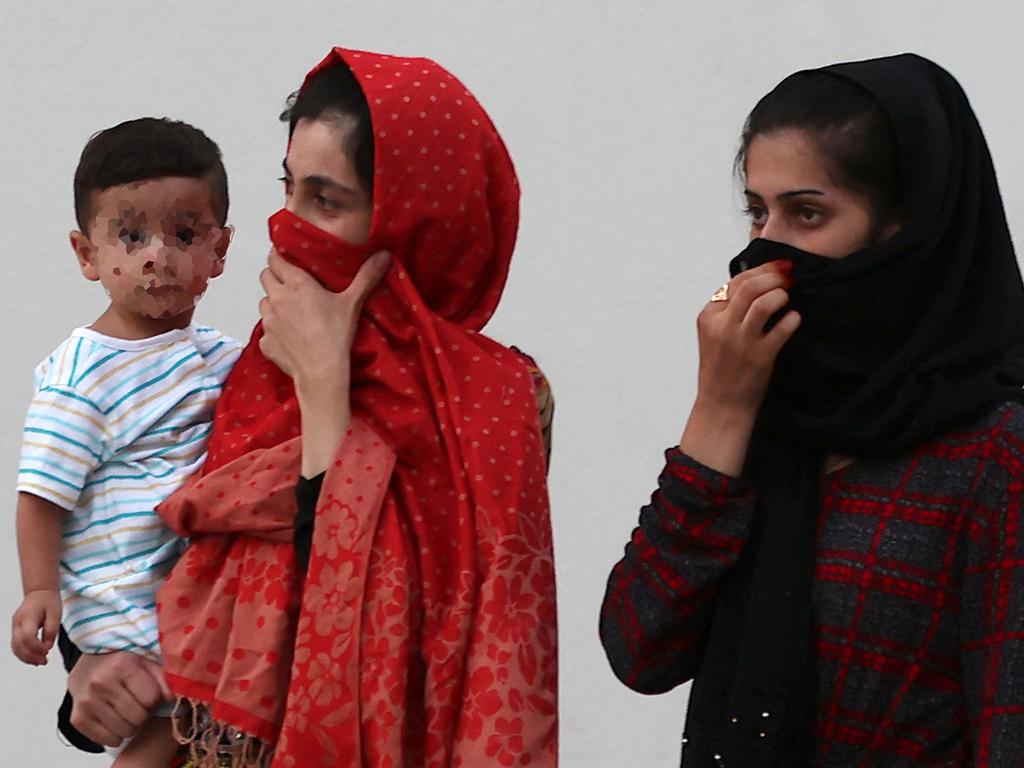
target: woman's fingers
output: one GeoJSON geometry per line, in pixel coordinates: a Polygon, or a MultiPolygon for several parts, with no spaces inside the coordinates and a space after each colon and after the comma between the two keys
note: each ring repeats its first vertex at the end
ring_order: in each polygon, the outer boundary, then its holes
{"type": "Polygon", "coordinates": [[[369,295],[388,271],[391,261],[391,255],[386,251],[380,251],[368,258],[361,266],[349,287],[344,293],[355,301],[357,309],[361,307],[369,295]]]}
{"type": "Polygon", "coordinates": [[[773,260],[739,273],[733,278],[732,282],[739,284],[762,275],[776,273],[790,275],[794,267],[794,262],[787,260],[773,260]]]}
{"type": "Polygon", "coordinates": [[[754,338],[762,336],[765,332],[767,323],[775,314],[789,303],[789,294],[785,289],[778,287],[760,295],[753,301],[741,323],[744,332],[754,338]]]}
{"type": "Polygon", "coordinates": [[[292,280],[308,278],[309,277],[305,270],[289,262],[273,247],[268,256],[268,267],[272,276],[279,283],[286,283],[292,280]]]}
{"type": "MultiPolygon", "coordinates": [[[[361,305],[387,272],[391,261],[390,254],[386,251],[380,251],[369,257],[361,266],[349,287],[343,292],[357,303],[361,305]]],[[[282,286],[286,284],[312,280],[311,276],[300,268],[288,262],[273,248],[268,257],[268,266],[260,275],[260,282],[267,296],[273,298],[273,294],[282,286]]]]}
{"type": "MultiPolygon", "coordinates": [[[[142,716],[144,720],[148,715],[149,711],[165,700],[165,691],[159,683],[156,676],[148,667],[142,666],[124,679],[123,686],[133,701],[143,710],[142,716]]],[[[126,718],[134,722],[136,711],[132,709],[123,713],[126,718]]],[[[141,725],[142,719],[137,723],[141,725]]]]}
{"type": "Polygon", "coordinates": [[[270,334],[265,332],[260,338],[257,344],[260,351],[264,356],[272,362],[276,362],[277,354],[277,350],[274,345],[270,334]]]}
{"type": "Polygon", "coordinates": [[[730,314],[738,321],[742,321],[753,303],[761,296],[777,288],[790,288],[792,280],[787,271],[777,262],[772,262],[742,273],[732,280],[729,287],[729,298],[726,303],[726,307],[730,314]]]}
{"type": "Polygon", "coordinates": [[[277,277],[273,273],[269,266],[261,271],[259,276],[259,280],[265,294],[268,296],[275,294],[283,285],[277,277]]]}
{"type": "Polygon", "coordinates": [[[128,679],[114,689],[96,690],[88,690],[86,697],[81,700],[73,695],[72,724],[81,731],[94,740],[109,746],[116,746],[122,740],[132,737],[141,725],[150,717],[150,709],[139,702],[128,688],[128,679]],[[90,728],[109,736],[112,735],[116,741],[112,744],[108,741],[101,741],[92,732],[76,723],[76,711],[78,718],[90,728]]]}
{"type": "Polygon", "coordinates": [[[85,654],[81,656],[68,677],[68,688],[73,698],[72,724],[86,736],[106,746],[116,746],[125,738],[130,737],[149,716],[149,710],[162,700],[163,691],[148,667],[152,663],[132,652],[117,652],[103,655],[85,654]]]}
{"type": "Polygon", "coordinates": [[[781,350],[792,337],[799,327],[802,321],[801,315],[794,310],[789,310],[765,336],[764,342],[769,353],[773,358],[777,356],[781,350]]]}
{"type": "Polygon", "coordinates": [[[104,713],[101,717],[76,716],[73,711],[71,721],[75,728],[91,739],[106,746],[118,747],[123,741],[132,737],[138,728],[120,716],[110,703],[107,703],[104,713]]]}
{"type": "Polygon", "coordinates": [[[161,696],[166,701],[170,701],[174,700],[174,695],[166,679],[162,665],[150,660],[146,659],[144,667],[151,676],[157,685],[161,696]]]}
{"type": "Polygon", "coordinates": [[[120,745],[123,740],[132,736],[137,728],[120,714],[119,707],[123,706],[114,698],[108,698],[96,692],[89,692],[77,696],[73,693],[73,707],[70,719],[72,725],[90,739],[106,746],[115,747],[120,745]]]}
{"type": "Polygon", "coordinates": [[[322,377],[325,371],[344,377],[347,384],[350,350],[364,302],[387,272],[391,259],[387,252],[375,253],[363,263],[347,289],[340,293],[331,292],[302,270],[288,263],[275,251],[268,258],[269,268],[260,278],[267,295],[260,300],[259,307],[264,333],[259,342],[261,353],[295,380],[322,377]]]}
{"type": "Polygon", "coordinates": [[[754,414],[763,400],[774,364],[780,350],[799,326],[799,314],[784,311],[789,303],[788,289],[792,286],[789,264],[772,262],[740,274],[729,283],[727,300],[708,303],[698,318],[698,333],[700,349],[700,367],[697,399],[724,405],[735,411],[754,414]],[[766,326],[772,318],[782,315],[778,324],[766,331],[766,326]]]}
{"type": "Polygon", "coordinates": [[[97,721],[81,720],[72,715],[70,721],[72,726],[92,741],[103,746],[113,748],[119,747],[123,742],[125,738],[118,736],[97,721]]]}
{"type": "Polygon", "coordinates": [[[154,682],[136,672],[123,680],[121,685],[109,691],[106,698],[111,711],[103,719],[104,724],[116,733],[126,737],[131,735],[149,716],[150,709],[159,701],[159,695],[154,693],[156,686],[154,682]]]}

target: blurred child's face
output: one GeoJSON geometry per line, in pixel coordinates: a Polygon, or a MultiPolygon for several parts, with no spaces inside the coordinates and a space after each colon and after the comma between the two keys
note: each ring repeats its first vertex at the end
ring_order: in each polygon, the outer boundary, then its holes
{"type": "Polygon", "coordinates": [[[201,178],[163,177],[104,189],[95,196],[93,224],[88,235],[72,232],[72,240],[83,274],[87,279],[100,281],[111,299],[112,305],[120,312],[156,320],[169,320],[191,311],[205,292],[210,279],[221,274],[232,229],[219,226],[213,208],[209,183],[201,178]]]}
{"type": "Polygon", "coordinates": [[[372,198],[361,182],[354,164],[344,149],[348,128],[343,120],[302,119],[297,122],[290,141],[284,165],[285,202],[287,210],[340,239],[354,245],[364,244],[369,238],[373,208],[372,198]]]}

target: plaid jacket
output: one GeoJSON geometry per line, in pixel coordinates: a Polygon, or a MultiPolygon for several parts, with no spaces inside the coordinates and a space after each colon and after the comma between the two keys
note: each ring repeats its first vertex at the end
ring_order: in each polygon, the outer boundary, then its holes
{"type": "MultiPolygon", "coordinates": [[[[897,460],[861,461],[823,478],[823,505],[818,522],[813,596],[818,685],[815,765],[827,768],[957,766],[976,768],[1021,768],[1024,759],[1024,406],[1007,403],[972,425],[897,460]]],[[[628,686],[643,693],[662,693],[690,680],[698,673],[718,583],[743,551],[750,529],[756,490],[703,466],[672,448],[656,490],[609,581],[601,615],[601,638],[615,674],[628,686]]]]}

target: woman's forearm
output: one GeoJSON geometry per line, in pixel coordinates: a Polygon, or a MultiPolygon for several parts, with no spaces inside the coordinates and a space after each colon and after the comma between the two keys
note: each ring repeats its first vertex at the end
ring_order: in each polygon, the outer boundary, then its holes
{"type": "Polygon", "coordinates": [[[644,507],[624,555],[609,578],[601,613],[600,636],[613,671],[629,687],[647,694],[664,692],[693,678],[699,668],[721,580],[730,572],[746,547],[753,515],[753,493],[743,482],[714,471],[673,449],[666,454],[667,462],[650,503],[644,507]]]}
{"type": "Polygon", "coordinates": [[[296,388],[301,414],[302,444],[302,476],[312,478],[326,470],[351,422],[351,408],[348,376],[320,376],[313,380],[296,380],[296,388]]]}

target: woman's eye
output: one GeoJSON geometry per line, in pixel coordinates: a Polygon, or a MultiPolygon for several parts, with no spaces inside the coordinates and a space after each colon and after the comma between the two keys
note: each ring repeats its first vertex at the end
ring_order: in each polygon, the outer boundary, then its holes
{"type": "Polygon", "coordinates": [[[321,195],[316,195],[316,204],[322,209],[328,211],[335,210],[338,206],[335,202],[321,195]]]}
{"type": "Polygon", "coordinates": [[[284,187],[285,194],[288,195],[292,194],[293,188],[293,184],[292,180],[288,177],[280,177],[278,180],[283,183],[284,187]]]}
{"type": "Polygon", "coordinates": [[[801,208],[798,212],[799,217],[802,222],[806,224],[816,224],[820,222],[822,214],[818,210],[811,208],[801,208]]]}
{"type": "Polygon", "coordinates": [[[766,213],[765,209],[759,206],[750,205],[746,208],[744,212],[751,221],[752,225],[761,225],[766,217],[766,213]]]}
{"type": "Polygon", "coordinates": [[[177,239],[181,242],[190,245],[196,236],[195,232],[191,227],[186,227],[178,230],[176,234],[177,239]]]}

